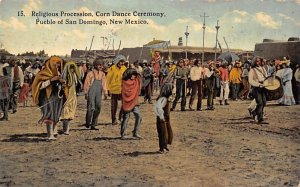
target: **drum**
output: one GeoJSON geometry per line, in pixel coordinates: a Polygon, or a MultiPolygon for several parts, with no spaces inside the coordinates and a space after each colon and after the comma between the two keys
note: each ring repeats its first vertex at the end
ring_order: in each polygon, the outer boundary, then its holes
{"type": "Polygon", "coordinates": [[[283,95],[283,87],[281,83],[281,79],[279,77],[275,76],[271,76],[271,77],[266,78],[263,84],[265,86],[266,92],[266,97],[267,101],[276,100],[280,99],[283,95]]]}

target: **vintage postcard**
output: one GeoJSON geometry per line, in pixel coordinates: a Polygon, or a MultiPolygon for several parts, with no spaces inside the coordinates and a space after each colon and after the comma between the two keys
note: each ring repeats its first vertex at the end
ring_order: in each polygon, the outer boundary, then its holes
{"type": "Polygon", "coordinates": [[[300,128],[299,124],[300,96],[300,0],[294,0],[96,0],[0,0],[0,174],[0,186],[201,186],[205,187],[228,186],[300,186],[300,177],[300,128]]]}

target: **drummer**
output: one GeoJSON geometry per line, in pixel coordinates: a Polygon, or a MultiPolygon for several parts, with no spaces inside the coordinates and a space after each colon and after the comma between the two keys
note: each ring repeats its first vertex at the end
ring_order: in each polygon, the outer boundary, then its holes
{"type": "Polygon", "coordinates": [[[252,67],[249,72],[249,82],[252,87],[253,91],[252,89],[253,96],[257,104],[256,108],[254,112],[254,116],[257,116],[257,123],[260,124],[269,124],[263,120],[264,107],[266,106],[266,91],[264,88],[263,82],[267,76],[267,72],[263,65],[263,58],[259,57],[256,57],[255,61],[253,63],[252,67]]]}

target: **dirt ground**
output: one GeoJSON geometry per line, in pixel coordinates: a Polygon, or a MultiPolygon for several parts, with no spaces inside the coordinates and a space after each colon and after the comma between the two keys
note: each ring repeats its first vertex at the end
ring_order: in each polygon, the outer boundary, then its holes
{"type": "Polygon", "coordinates": [[[143,119],[140,133],[145,139],[137,140],[130,137],[133,129],[133,114],[131,117],[127,131],[128,139],[122,141],[119,137],[120,126],[111,126],[110,121],[110,100],[104,101],[99,121],[100,131],[89,131],[83,125],[85,120],[86,104],[84,97],[80,95],[76,118],[72,122],[70,135],[59,135],[57,141],[45,142],[46,130],[44,125],[36,125],[41,113],[37,107],[19,107],[17,114],[10,114],[8,122],[0,122],[0,186],[172,186],[193,186],[198,187],[239,186],[298,186],[300,179],[300,128],[299,117],[300,105],[290,106],[278,106],[273,102],[269,102],[265,110],[270,124],[261,126],[250,122],[247,106],[251,101],[231,101],[229,106],[215,105],[216,111],[192,111],[180,112],[178,104],[177,110],[171,113],[171,121],[174,133],[174,141],[168,153],[158,154],[158,142],[153,105],[144,103],[140,106],[143,119]]]}

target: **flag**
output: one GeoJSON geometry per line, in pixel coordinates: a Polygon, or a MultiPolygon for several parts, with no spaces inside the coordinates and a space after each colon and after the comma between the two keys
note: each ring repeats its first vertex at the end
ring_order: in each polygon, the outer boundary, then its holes
{"type": "Polygon", "coordinates": [[[144,47],[148,47],[153,49],[154,48],[166,48],[170,45],[170,41],[155,40],[150,42],[149,43],[144,45],[144,47]]]}

